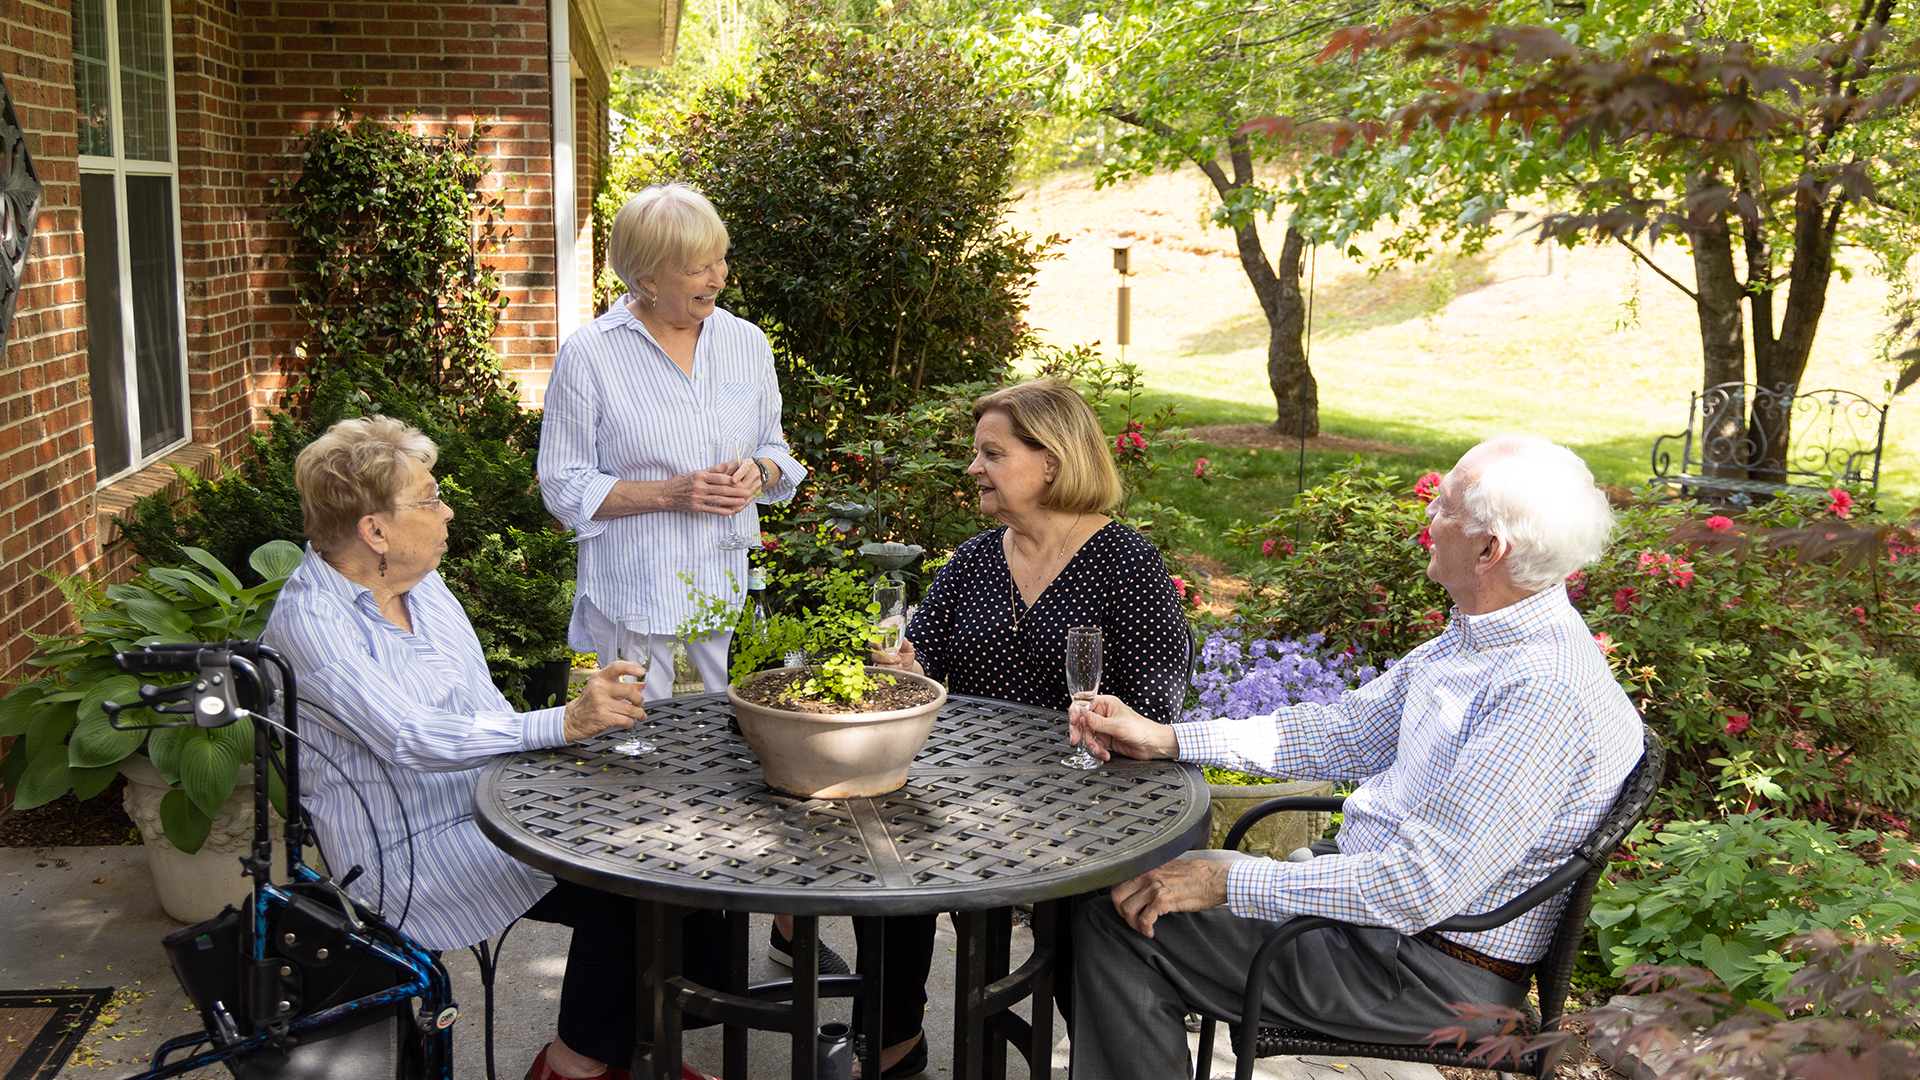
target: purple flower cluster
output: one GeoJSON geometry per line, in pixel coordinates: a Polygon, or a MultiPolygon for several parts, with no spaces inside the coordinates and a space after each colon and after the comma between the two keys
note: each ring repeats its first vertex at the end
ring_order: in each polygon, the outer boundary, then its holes
{"type": "Polygon", "coordinates": [[[1210,635],[1202,646],[1193,685],[1199,696],[1198,704],[1179,718],[1184,721],[1208,719],[1240,718],[1271,713],[1283,707],[1302,702],[1331,705],[1346,690],[1365,683],[1379,674],[1375,666],[1360,663],[1356,655],[1327,647],[1321,634],[1313,634],[1301,639],[1260,639],[1243,643],[1240,628],[1230,626],[1210,635]]]}

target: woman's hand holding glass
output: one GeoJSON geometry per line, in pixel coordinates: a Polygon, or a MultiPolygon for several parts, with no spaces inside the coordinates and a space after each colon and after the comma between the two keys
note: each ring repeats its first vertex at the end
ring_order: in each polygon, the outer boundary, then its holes
{"type": "Polygon", "coordinates": [[[593,737],[609,730],[630,728],[645,719],[642,683],[624,681],[623,676],[644,679],[644,668],[616,660],[605,669],[594,672],[579,695],[566,704],[563,716],[563,733],[570,742],[593,737]]]}

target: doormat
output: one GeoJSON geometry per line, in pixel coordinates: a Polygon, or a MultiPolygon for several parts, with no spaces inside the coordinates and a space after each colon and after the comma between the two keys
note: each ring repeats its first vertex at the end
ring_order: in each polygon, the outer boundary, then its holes
{"type": "Polygon", "coordinates": [[[0,1080],[53,1080],[112,994],[112,988],[86,989],[0,990],[0,1080]]]}

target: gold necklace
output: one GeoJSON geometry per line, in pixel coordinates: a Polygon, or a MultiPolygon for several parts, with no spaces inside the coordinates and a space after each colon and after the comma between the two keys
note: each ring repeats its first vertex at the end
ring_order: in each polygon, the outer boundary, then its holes
{"type": "MultiPolygon", "coordinates": [[[[1018,595],[1017,583],[1014,579],[1012,567],[1009,560],[1009,592],[1011,615],[1011,627],[1017,633],[1020,624],[1021,612],[1018,595]]],[[[1085,511],[1077,515],[1064,537],[1057,555],[1057,559],[1064,559],[1067,547],[1078,526],[1085,516],[1085,511]]]]}

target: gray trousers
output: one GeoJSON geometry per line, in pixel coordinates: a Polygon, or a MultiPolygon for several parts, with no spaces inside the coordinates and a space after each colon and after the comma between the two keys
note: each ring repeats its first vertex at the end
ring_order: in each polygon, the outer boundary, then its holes
{"type": "MultiPolygon", "coordinates": [[[[1173,1080],[1194,1075],[1181,1016],[1190,1011],[1225,1019],[1238,1018],[1249,964],[1262,942],[1280,924],[1238,917],[1226,907],[1159,917],[1151,940],[1132,929],[1105,898],[1083,906],[1076,924],[1074,979],[1076,1005],[1072,1033],[1071,1080],[1108,1080],[1125,1077],[1173,1080]]],[[[1390,929],[1342,926],[1310,931],[1293,940],[1275,961],[1265,992],[1263,1019],[1266,1024],[1295,1026],[1354,1041],[1419,1044],[1433,1031],[1462,1022],[1447,1006],[1452,1003],[1498,1004],[1519,1008],[1526,999],[1528,984],[1508,981],[1390,929]]]]}

